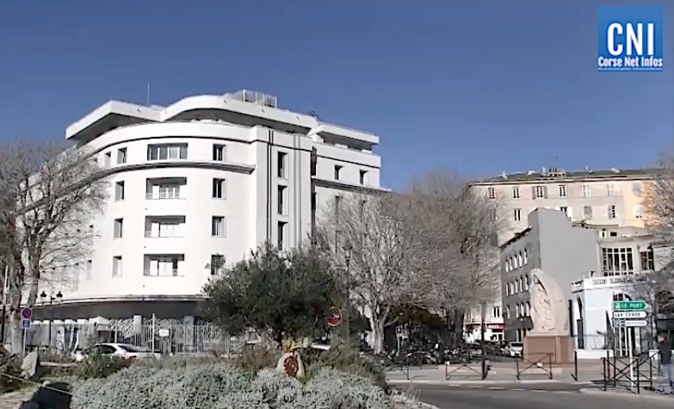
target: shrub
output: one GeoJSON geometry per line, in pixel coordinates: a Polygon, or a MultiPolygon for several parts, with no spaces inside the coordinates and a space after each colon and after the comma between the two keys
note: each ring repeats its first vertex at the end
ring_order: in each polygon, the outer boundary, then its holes
{"type": "Polygon", "coordinates": [[[212,356],[175,355],[164,357],[160,360],[148,359],[138,361],[135,366],[144,367],[148,367],[160,369],[173,369],[184,368],[188,366],[225,363],[224,359],[212,356]]]}
{"type": "Polygon", "coordinates": [[[40,358],[41,362],[60,363],[72,363],[76,362],[75,358],[71,353],[54,350],[50,349],[40,353],[40,358]]]}
{"type": "Polygon", "coordinates": [[[94,355],[89,356],[79,365],[75,371],[76,375],[85,379],[92,378],[104,378],[132,365],[134,361],[111,355],[94,354],[94,355]]]}
{"type": "Polygon", "coordinates": [[[251,386],[253,393],[261,397],[264,403],[274,408],[279,407],[297,402],[302,396],[302,385],[298,380],[279,373],[274,370],[268,369],[264,369],[258,373],[251,386]]]}
{"type": "Polygon", "coordinates": [[[382,389],[366,378],[352,374],[342,373],[332,368],[322,368],[317,371],[312,379],[305,384],[303,399],[299,406],[306,408],[348,408],[371,409],[389,409],[390,401],[382,389]]]}
{"type": "Polygon", "coordinates": [[[387,391],[386,377],[383,369],[372,359],[366,356],[362,356],[352,348],[343,344],[333,345],[328,351],[307,350],[301,354],[305,368],[307,379],[311,379],[315,374],[323,368],[333,368],[340,371],[366,378],[381,388],[387,391]]]}
{"type": "Polygon", "coordinates": [[[251,377],[254,377],[257,372],[263,369],[276,367],[278,361],[282,355],[282,351],[277,348],[266,344],[259,344],[257,345],[249,346],[245,347],[241,354],[231,358],[230,362],[235,366],[242,369],[247,374],[251,377]]]}
{"type": "Polygon", "coordinates": [[[0,373],[4,374],[0,378],[0,393],[5,393],[17,390],[24,386],[21,367],[23,361],[17,356],[2,355],[0,359],[0,373]]]}
{"type": "Polygon", "coordinates": [[[174,409],[194,407],[208,409],[213,407],[222,397],[231,393],[247,391],[250,383],[242,371],[223,364],[217,365],[189,365],[182,368],[155,368],[138,366],[122,370],[104,379],[92,379],[75,386],[72,409],[107,409],[166,408],[174,409]]]}

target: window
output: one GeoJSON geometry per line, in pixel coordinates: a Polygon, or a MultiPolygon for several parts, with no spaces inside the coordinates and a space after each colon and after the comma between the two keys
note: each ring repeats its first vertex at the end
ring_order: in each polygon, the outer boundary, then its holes
{"type": "Polygon", "coordinates": [[[211,275],[214,275],[221,271],[224,266],[224,256],[219,254],[215,254],[217,255],[211,255],[210,267],[211,275]]]}
{"type": "Polygon", "coordinates": [[[608,205],[608,218],[611,219],[615,219],[616,217],[616,205],[608,205]]]}
{"type": "Polygon", "coordinates": [[[655,270],[654,261],[654,254],[652,249],[648,249],[650,250],[640,252],[641,266],[642,271],[653,271],[655,270]]]}
{"type": "Polygon", "coordinates": [[[521,221],[521,209],[514,209],[514,221],[518,222],[521,221]]]}
{"type": "Polygon", "coordinates": [[[336,180],[340,180],[340,177],[341,171],[343,167],[339,165],[335,165],[334,168],[334,179],[336,180]]]}
{"type": "Polygon", "coordinates": [[[641,182],[633,182],[632,185],[632,191],[634,195],[638,197],[641,196],[642,190],[642,186],[641,182]]]}
{"type": "Polygon", "coordinates": [[[487,195],[488,199],[495,199],[496,197],[496,195],[495,188],[491,187],[490,186],[487,190],[487,195]]]}
{"type": "Polygon", "coordinates": [[[546,198],[547,196],[547,188],[544,186],[536,186],[532,187],[532,198],[535,199],[546,198]]]}
{"type": "Polygon", "coordinates": [[[363,170],[360,170],[359,173],[359,182],[361,185],[365,185],[366,183],[366,181],[367,171],[363,170]]]}
{"type": "Polygon", "coordinates": [[[511,315],[511,310],[510,306],[506,306],[506,319],[510,319],[511,315]]]}
{"type": "Polygon", "coordinates": [[[317,207],[317,193],[313,192],[311,196],[311,210],[314,211],[315,211],[317,207]]]}
{"type": "Polygon", "coordinates": [[[529,291],[530,279],[528,275],[526,277],[525,275],[525,280],[524,282],[525,286],[525,290],[529,291]]]}
{"type": "Polygon", "coordinates": [[[87,260],[86,266],[85,279],[87,280],[91,280],[92,278],[93,267],[92,264],[92,260],[87,260]]]}
{"type": "Polygon", "coordinates": [[[148,145],[147,154],[147,160],[159,160],[182,159],[187,159],[187,144],[159,144],[155,145],[148,145]]]}
{"type": "Polygon", "coordinates": [[[500,318],[501,316],[501,314],[500,307],[496,306],[493,308],[492,314],[493,318],[500,318]]]}
{"type": "Polygon", "coordinates": [[[119,218],[114,220],[114,238],[122,238],[123,236],[123,218],[119,218]]]}
{"type": "Polygon", "coordinates": [[[113,267],[112,276],[115,277],[121,277],[122,275],[122,256],[114,256],[113,259],[113,267]]]}
{"type": "Polygon", "coordinates": [[[634,271],[633,257],[632,248],[601,248],[602,258],[602,266],[604,275],[609,276],[632,274],[634,271]]]}
{"type": "Polygon", "coordinates": [[[524,249],[523,254],[524,263],[525,265],[528,264],[528,249],[524,249]]]}
{"type": "Polygon", "coordinates": [[[287,154],[284,152],[278,152],[277,155],[277,176],[280,178],[287,178],[287,168],[286,170],[287,164],[287,154]]]}
{"type": "Polygon", "coordinates": [[[593,215],[592,214],[592,206],[584,206],[583,209],[584,218],[588,220],[592,219],[593,215]]]}
{"type": "Polygon", "coordinates": [[[564,206],[563,206],[559,208],[560,211],[564,213],[568,218],[569,214],[568,207],[564,206]]]}
{"type": "Polygon", "coordinates": [[[567,197],[567,189],[566,185],[559,185],[559,197],[567,197]]]}
{"type": "Polygon", "coordinates": [[[582,197],[589,198],[587,197],[591,197],[591,192],[590,185],[584,184],[586,185],[582,185],[582,192],[581,190],[582,197]]]}
{"type": "Polygon", "coordinates": [[[144,274],[145,276],[168,277],[176,277],[181,275],[181,265],[184,260],[184,255],[163,255],[159,256],[146,256],[145,263],[145,269],[144,274]]]}
{"type": "Polygon", "coordinates": [[[613,183],[609,183],[607,186],[607,196],[615,196],[615,184],[613,183]]]}
{"type": "Polygon", "coordinates": [[[212,219],[212,236],[215,237],[225,237],[225,218],[222,216],[213,216],[212,219]]]}
{"type": "Polygon", "coordinates": [[[278,222],[277,237],[277,247],[280,251],[285,249],[286,229],[287,223],[283,222],[278,222]]]}
{"type": "Polygon", "coordinates": [[[342,197],[338,195],[336,196],[335,197],[335,217],[337,218],[339,217],[342,200],[342,197]]]}
{"type": "Polygon", "coordinates": [[[504,265],[504,269],[507,274],[510,270],[509,259],[506,259],[504,265]]]}
{"type": "MultiPolygon", "coordinates": [[[[156,198],[161,199],[180,199],[180,185],[175,184],[173,185],[159,185],[158,190],[158,195],[156,198]]],[[[151,198],[155,198],[155,197],[151,191],[149,194],[151,198]]]]}
{"type": "Polygon", "coordinates": [[[111,152],[106,152],[104,156],[104,164],[107,168],[108,167],[111,165],[111,159],[112,157],[111,152]]]}
{"type": "Polygon", "coordinates": [[[124,200],[125,196],[125,185],[124,181],[120,181],[115,183],[115,200],[118,201],[124,200]]]}
{"type": "Polygon", "coordinates": [[[283,186],[279,185],[278,188],[277,196],[278,206],[278,214],[282,215],[286,214],[286,186],[283,186]]]}
{"type": "Polygon", "coordinates": [[[316,176],[317,174],[317,159],[316,157],[312,155],[310,170],[311,177],[312,176],[316,176]]]}
{"type": "Polygon", "coordinates": [[[643,217],[643,210],[641,205],[636,205],[634,208],[634,217],[637,219],[642,219],[643,217]]]}
{"type": "Polygon", "coordinates": [[[226,197],[226,181],[227,180],[223,179],[214,178],[212,182],[212,198],[223,199],[227,198],[226,197]]]}
{"type": "Polygon", "coordinates": [[[145,237],[152,238],[169,238],[184,237],[185,227],[185,217],[177,217],[147,217],[145,227],[146,225],[145,237]]]}
{"type": "Polygon", "coordinates": [[[519,199],[520,197],[520,191],[519,187],[513,187],[512,190],[512,198],[515,199],[519,199]]]}
{"type": "Polygon", "coordinates": [[[523,266],[523,256],[521,252],[519,254],[518,252],[517,259],[518,263],[517,267],[519,268],[523,266]]]}
{"type": "Polygon", "coordinates": [[[226,159],[226,147],[223,145],[218,144],[214,144],[213,147],[212,157],[213,161],[225,161],[226,159]]]}
{"type": "Polygon", "coordinates": [[[127,148],[119,148],[117,152],[117,164],[125,164],[127,161],[127,148]]]}

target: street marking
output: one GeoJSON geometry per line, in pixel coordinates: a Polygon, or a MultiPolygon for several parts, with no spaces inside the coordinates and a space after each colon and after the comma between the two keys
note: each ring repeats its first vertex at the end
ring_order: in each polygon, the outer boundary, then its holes
{"type": "Polygon", "coordinates": [[[487,389],[494,390],[505,390],[505,388],[503,387],[490,387],[487,389]]]}
{"type": "Polygon", "coordinates": [[[510,389],[508,390],[515,391],[525,391],[525,389],[512,388],[514,389],[510,389]]]}

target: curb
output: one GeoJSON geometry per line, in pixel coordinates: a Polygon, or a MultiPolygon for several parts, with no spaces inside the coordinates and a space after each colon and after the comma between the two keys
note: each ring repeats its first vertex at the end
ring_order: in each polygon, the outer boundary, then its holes
{"type": "Polygon", "coordinates": [[[666,402],[670,402],[674,403],[674,395],[670,397],[666,396],[649,393],[636,394],[628,392],[609,391],[605,391],[598,389],[580,389],[579,392],[583,394],[600,395],[616,397],[627,398],[638,400],[656,400],[666,402]]]}

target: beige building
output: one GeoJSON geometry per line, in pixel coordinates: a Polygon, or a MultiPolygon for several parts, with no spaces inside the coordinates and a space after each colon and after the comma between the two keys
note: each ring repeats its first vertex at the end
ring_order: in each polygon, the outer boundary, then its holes
{"type": "Polygon", "coordinates": [[[609,228],[627,226],[644,227],[644,217],[642,203],[645,186],[653,177],[653,172],[648,169],[633,169],[625,170],[615,169],[594,171],[589,169],[567,172],[558,168],[544,168],[540,171],[506,174],[496,177],[478,180],[470,184],[476,188],[483,190],[486,197],[502,202],[502,215],[507,222],[508,227],[499,239],[501,243],[508,240],[515,233],[524,230],[527,226],[527,215],[537,208],[546,208],[564,211],[572,221],[581,221],[593,225],[605,225],[609,228]]]}
{"type": "MultiPolygon", "coordinates": [[[[508,174],[504,172],[501,176],[477,180],[470,183],[473,188],[482,190],[488,198],[500,202],[501,214],[505,221],[506,228],[498,239],[500,244],[506,243],[516,234],[528,228],[528,215],[536,209],[541,208],[553,209],[565,212],[573,222],[582,222],[597,229],[602,237],[617,237],[619,227],[644,227],[644,216],[642,202],[646,186],[653,178],[654,171],[647,169],[624,169],[568,171],[557,168],[541,169],[543,170],[508,174]]],[[[504,325],[501,293],[494,300],[490,300],[485,309],[486,340],[504,340],[504,325]]],[[[466,337],[469,342],[479,339],[480,307],[466,313],[465,324],[466,337]]]]}

